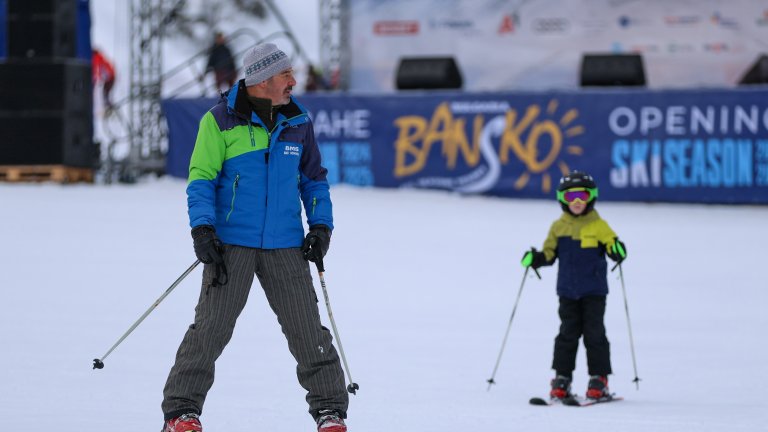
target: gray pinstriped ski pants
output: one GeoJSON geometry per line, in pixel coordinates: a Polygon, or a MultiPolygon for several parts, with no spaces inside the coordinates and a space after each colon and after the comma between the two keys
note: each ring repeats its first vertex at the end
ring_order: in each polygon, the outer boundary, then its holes
{"type": "Polygon", "coordinates": [[[320,409],[336,409],[346,417],[348,400],[342,368],[329,330],[321,324],[315,291],[312,282],[309,265],[303,258],[299,248],[265,250],[226,245],[224,257],[229,277],[227,285],[215,287],[210,286],[214,275],[213,265],[205,265],[201,292],[193,324],[189,327],[177,352],[175,363],[171,370],[163,392],[164,398],[161,406],[166,420],[190,412],[201,413],[206,396],[214,381],[214,364],[231,338],[238,317],[245,306],[255,273],[286,337],[290,351],[297,362],[297,374],[300,385],[308,392],[306,398],[311,416],[315,417],[320,409]]]}

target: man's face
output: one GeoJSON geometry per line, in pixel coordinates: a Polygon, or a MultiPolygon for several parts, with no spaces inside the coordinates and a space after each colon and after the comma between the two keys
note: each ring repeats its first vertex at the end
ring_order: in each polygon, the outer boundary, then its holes
{"type": "Polygon", "coordinates": [[[284,105],[289,102],[292,89],[296,84],[292,69],[287,69],[270,78],[263,83],[264,85],[261,97],[271,99],[273,105],[284,105]]]}

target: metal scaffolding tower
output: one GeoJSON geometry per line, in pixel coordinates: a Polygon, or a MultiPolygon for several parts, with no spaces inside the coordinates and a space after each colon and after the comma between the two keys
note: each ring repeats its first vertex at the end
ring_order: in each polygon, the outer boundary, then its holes
{"type": "MultiPolygon", "coordinates": [[[[130,88],[127,100],[128,116],[123,118],[118,110],[110,117],[127,129],[127,136],[123,138],[113,136],[108,148],[105,166],[105,180],[110,183],[114,174],[123,182],[132,182],[144,174],[164,174],[168,143],[167,124],[161,109],[162,88],[164,76],[163,71],[163,42],[166,26],[179,16],[187,0],[129,0],[130,26],[130,88]],[[115,157],[112,150],[122,140],[129,142],[127,155],[123,160],[115,157]]],[[[321,0],[321,33],[324,41],[331,37],[333,44],[322,43],[323,69],[330,72],[342,71],[340,83],[345,86],[347,77],[346,20],[349,0],[321,0]]],[[[290,29],[277,4],[272,0],[264,0],[294,47],[297,54],[308,64],[309,59],[290,29]]]]}
{"type": "Polygon", "coordinates": [[[347,90],[349,86],[350,57],[349,34],[349,18],[350,0],[320,0],[320,65],[326,78],[329,82],[338,81],[336,87],[341,90],[347,90]]]}
{"type": "Polygon", "coordinates": [[[170,0],[130,0],[131,29],[130,33],[131,55],[129,111],[130,149],[127,159],[122,167],[120,175],[123,181],[134,181],[138,176],[148,173],[162,174],[165,169],[165,155],[167,151],[167,127],[160,107],[162,84],[162,52],[163,28],[173,8],[166,7],[170,0]]]}

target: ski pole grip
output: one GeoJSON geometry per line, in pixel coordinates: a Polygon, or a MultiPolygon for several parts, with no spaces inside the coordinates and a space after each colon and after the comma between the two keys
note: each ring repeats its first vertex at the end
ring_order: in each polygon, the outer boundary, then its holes
{"type": "Polygon", "coordinates": [[[325,272],[324,266],[322,258],[321,258],[316,261],[316,264],[318,272],[323,273],[325,272]]]}

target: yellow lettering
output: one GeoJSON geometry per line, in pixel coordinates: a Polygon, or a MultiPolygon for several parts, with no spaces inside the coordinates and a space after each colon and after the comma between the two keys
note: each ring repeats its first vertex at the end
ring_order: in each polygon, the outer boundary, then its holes
{"type": "Polygon", "coordinates": [[[551,166],[560,152],[562,145],[562,133],[556,124],[552,120],[547,120],[535,125],[530,132],[526,141],[527,152],[530,158],[524,161],[529,170],[534,173],[541,173],[551,166]],[[551,146],[547,155],[539,162],[538,145],[539,137],[544,134],[549,134],[551,138],[551,146]]]}
{"type": "Polygon", "coordinates": [[[470,147],[465,135],[464,132],[463,122],[462,121],[461,136],[462,140],[458,144],[458,150],[460,150],[468,166],[473,167],[477,165],[480,161],[480,138],[484,125],[484,119],[482,115],[478,114],[474,119],[473,127],[472,146],[470,147]]]}
{"type": "MultiPolygon", "coordinates": [[[[453,117],[448,107],[448,103],[441,103],[436,109],[430,122],[428,130],[424,139],[424,148],[431,148],[433,143],[439,141],[443,142],[443,153],[450,161],[451,157],[447,153],[451,151],[452,146],[452,137],[454,133],[453,126],[453,117]]],[[[455,154],[454,156],[454,165],[455,163],[455,154]]],[[[449,163],[449,167],[453,168],[449,163]]]]}
{"type": "MultiPolygon", "coordinates": [[[[455,169],[460,156],[470,168],[478,165],[481,160],[481,138],[484,127],[484,117],[480,113],[474,116],[472,124],[471,139],[468,137],[467,118],[454,118],[448,103],[444,102],[437,106],[430,119],[418,116],[404,116],[396,119],[394,123],[399,132],[395,143],[395,161],[394,176],[401,177],[414,174],[424,169],[432,147],[435,143],[442,144],[441,154],[445,159],[447,169],[455,169]]],[[[526,165],[529,174],[538,174],[546,172],[556,161],[563,147],[563,132],[555,121],[548,119],[537,121],[541,108],[537,105],[531,105],[526,108],[524,115],[519,116],[517,110],[511,109],[506,112],[505,126],[500,139],[498,154],[502,164],[507,164],[514,157],[526,165]],[[548,136],[551,143],[546,154],[540,154],[538,145],[543,136],[548,136]]],[[[542,183],[548,190],[549,179],[544,179],[542,183]]],[[[528,182],[522,178],[517,181],[528,182]]]]}
{"type": "Polygon", "coordinates": [[[457,163],[459,151],[469,166],[476,166],[480,160],[480,145],[479,141],[483,125],[483,118],[480,114],[474,117],[472,142],[471,146],[466,133],[466,120],[461,118],[454,119],[447,102],[437,106],[428,125],[424,118],[417,116],[406,116],[398,118],[395,122],[395,126],[399,129],[398,137],[395,143],[396,155],[395,169],[394,173],[396,177],[407,176],[418,172],[423,169],[432,146],[436,143],[442,143],[442,154],[446,159],[448,169],[454,169],[457,163]]]}
{"type": "Polygon", "coordinates": [[[509,110],[506,115],[506,127],[501,139],[499,153],[501,163],[505,164],[509,162],[509,150],[513,151],[519,160],[525,162],[531,159],[530,148],[524,148],[521,140],[521,136],[524,130],[527,129],[540,112],[540,108],[536,105],[531,105],[528,108],[524,117],[515,125],[517,118],[517,110],[509,110]]]}
{"type": "Polygon", "coordinates": [[[399,129],[398,137],[395,143],[396,157],[395,169],[394,173],[395,177],[400,177],[415,173],[422,169],[425,165],[429,147],[425,147],[420,148],[414,144],[423,138],[426,127],[426,120],[418,116],[404,116],[395,120],[395,124],[399,129]],[[414,162],[408,164],[409,155],[414,162]]]}

